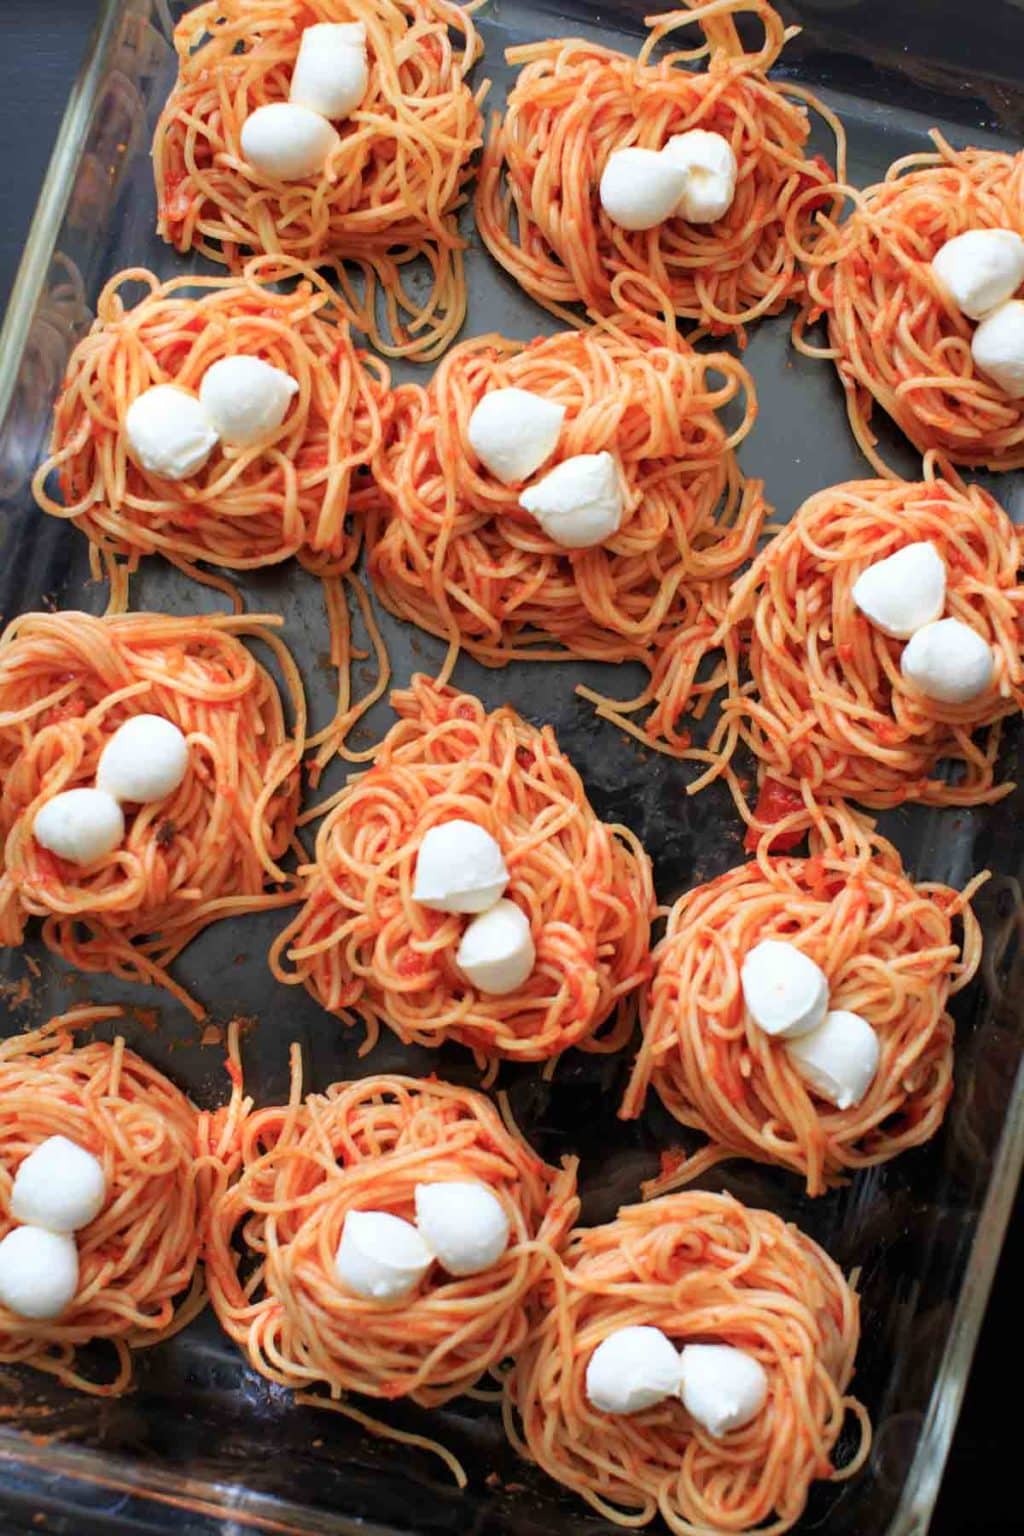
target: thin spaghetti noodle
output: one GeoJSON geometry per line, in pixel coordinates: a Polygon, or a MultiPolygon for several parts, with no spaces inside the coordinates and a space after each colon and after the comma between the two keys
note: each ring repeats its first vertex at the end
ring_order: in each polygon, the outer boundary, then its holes
{"type": "Polygon", "coordinates": [[[54,416],[49,456],[36,472],[33,487],[37,503],[49,514],[70,519],[86,534],[110,580],[115,608],[125,607],[127,579],[144,555],[159,553],[195,579],[206,579],[197,567],[205,562],[237,571],[260,568],[293,557],[324,577],[343,575],[356,560],[360,543],[360,518],[368,493],[360,478],[381,449],[389,410],[389,376],[386,366],[354,347],[332,291],[313,269],[277,256],[250,260],[240,278],[178,277],[162,283],[144,268],[122,271],[106,285],[98,301],[96,323],[72,354],[54,416]],[[299,388],[280,427],[248,447],[218,446],[205,466],[185,480],[172,480],[146,470],[129,454],[125,420],[134,399],[153,384],[173,383],[194,393],[211,364],[238,354],[258,357],[292,376],[299,388]],[[284,277],[298,280],[286,293],[275,286],[284,277]],[[46,488],[55,476],[57,495],[46,488]]]}
{"type": "Polygon", "coordinates": [[[476,4],[460,6],[445,0],[211,0],[184,14],[175,31],[179,74],[156,128],[153,149],[160,235],[182,252],[193,250],[236,270],[250,251],[287,255],[312,265],[334,267],[353,318],[381,352],[426,360],[442,352],[462,325],[466,307],[463,250],[456,217],[482,136],[480,105],[488,85],[472,92],[465,78],[483,49],[470,17],[476,4]],[[241,129],[250,112],[286,98],[304,27],[321,22],[361,22],[366,28],[371,69],[365,100],[338,127],[341,144],[317,176],[283,182],[256,172],[242,156],[241,129]],[[364,290],[358,294],[344,263],[360,273],[364,290]],[[430,274],[426,290],[416,271],[424,262],[430,274]]]}
{"type": "Polygon", "coordinates": [[[512,1445],[617,1526],[645,1526],[660,1515],[674,1536],[702,1536],[708,1532],[758,1532],[758,1536],[779,1536],[800,1518],[813,1480],[849,1478],[864,1462],[871,1442],[866,1411],[847,1394],[859,1339],[859,1303],[856,1291],[825,1252],[796,1228],[768,1212],[747,1208],[730,1196],[691,1192],[620,1210],[616,1222],[573,1232],[556,1270],[535,1292],[531,1335],[506,1382],[505,1423],[512,1445]],[[769,1377],[768,1402],[750,1423],[718,1440],[711,1436],[674,1399],[626,1417],[597,1411],[586,1397],[585,1374],[590,1355],[609,1334],[632,1324],[658,1327],[679,1347],[696,1342],[730,1344],[756,1357],[769,1377]],[[848,1413],[858,1420],[861,1445],[847,1465],[837,1470],[831,1457],[848,1413]]]}
{"type": "MultiPolygon", "coordinates": [[[[526,1298],[557,1252],[578,1212],[575,1159],[567,1159],[559,1170],[547,1165],[502,1120],[493,1104],[481,1093],[439,1081],[385,1075],[336,1085],[303,1098],[299,1049],[293,1046],[289,1103],[258,1111],[248,1117],[241,1137],[241,1176],[219,1196],[212,1210],[206,1269],[212,1304],[224,1329],[262,1375],[290,1389],[328,1388],[328,1397],[303,1397],[366,1419],[346,1403],[349,1392],[436,1407],[465,1392],[519,1347],[527,1329],[526,1298]],[[361,1298],[342,1287],[333,1264],[347,1212],[372,1208],[415,1221],[414,1191],[418,1183],[450,1180],[481,1181],[498,1197],[510,1221],[510,1245],[492,1267],[457,1279],[432,1268],[414,1294],[391,1304],[361,1298]]],[[[376,1433],[390,1431],[371,1420],[376,1433]]]]}
{"type": "Polygon", "coordinates": [[[804,308],[794,327],[794,344],[808,355],[834,359],[843,385],[851,428],[862,451],[880,475],[893,475],[877,450],[871,419],[876,405],[889,415],[922,454],[936,449],[954,463],[1006,470],[1024,467],[1024,407],[976,369],[971,352],[973,325],[940,287],[929,263],[945,241],[974,228],[1011,228],[1024,236],[1024,154],[952,147],[934,130],[935,152],[909,155],[892,164],[884,181],[861,192],[844,188],[855,208],[843,223],[828,219],[803,255],[808,277],[804,308]],[[830,346],[824,349],[805,340],[805,328],[823,316],[827,319],[830,346]]]}
{"type": "Polygon", "coordinates": [[[968,903],[985,876],[976,877],[962,894],[938,883],[914,883],[905,873],[896,849],[845,812],[828,822],[829,839],[814,831],[810,858],[774,855],[768,849],[807,829],[807,815],[796,810],[761,838],[755,859],[680,897],[669,913],[665,935],[654,952],[654,975],[641,1006],[642,1042],[620,1110],[624,1119],[640,1115],[650,1086],[678,1123],[705,1133],[711,1144],[690,1159],[667,1158],[664,1176],[645,1187],[645,1195],[680,1186],[719,1159],[741,1156],[790,1168],[804,1177],[809,1195],[819,1195],[846,1174],[890,1159],[930,1139],[941,1123],[953,1085],[953,1023],[946,1004],[973,976],[981,959],[981,933],[968,903]],[[859,1104],[842,1110],[821,1099],[798,1073],[782,1042],[756,1027],[744,1006],[739,972],[746,953],[767,937],[795,943],[819,965],[829,980],[831,1008],[853,1011],[872,1024],[881,1045],[875,1078],[859,1104]],[[963,924],[960,942],[954,937],[955,922],[963,924]]]}
{"type": "MultiPolygon", "coordinates": [[[[708,754],[721,772],[740,738],[755,753],[761,778],[790,789],[810,803],[845,796],[876,808],[914,800],[937,805],[973,805],[997,801],[1013,787],[998,778],[999,722],[1024,707],[1024,595],[1020,538],[1006,514],[986,491],[934,478],[934,464],[926,463],[926,481],[911,483],[875,480],[844,483],[813,494],[734,586],[723,625],[749,636],[749,681],[726,700],[708,754]],[[994,681],[986,693],[964,704],[949,704],[927,697],[900,672],[903,642],[886,637],[855,607],[851,588],[864,568],[917,541],[930,541],[945,562],[947,577],[946,613],[974,628],[994,649],[994,681]]],[[[737,789],[739,809],[750,819],[737,789]]]]}
{"type": "Polygon", "coordinates": [[[404,385],[395,393],[395,430],[376,474],[387,508],[370,514],[367,524],[370,572],[380,598],[393,613],[447,639],[451,648],[439,680],[445,683],[461,648],[491,667],[515,660],[554,660],[566,654],[612,662],[638,659],[654,670],[658,651],[688,647],[690,665],[671,692],[675,720],[710,698],[739,664],[730,635],[715,639],[731,576],[753,551],[766,512],[760,482],[743,480],[733,453],[757,414],[752,380],[729,354],[699,354],[676,336],[674,325],[633,312],[599,327],[522,344],[491,335],[466,342],[447,355],[428,387],[404,385]],[[525,389],[566,407],[556,458],[609,451],[625,478],[627,511],[621,530],[601,546],[570,552],[546,536],[536,519],[518,507],[519,489],[503,485],[480,465],[468,441],[468,419],[485,393],[505,386],[525,389]],[[744,419],[728,434],[716,413],[741,394],[745,395],[744,419]],[[713,676],[695,675],[712,642],[724,651],[713,676]]]}
{"type": "Polygon", "coordinates": [[[50,1136],[64,1135],[100,1159],[106,1176],[107,1198],[98,1217],[75,1235],[80,1259],[78,1291],[67,1309],[54,1321],[31,1321],[0,1306],[0,1361],[44,1371],[79,1391],[101,1396],[117,1396],[131,1385],[133,1351],[162,1342],[185,1326],[206,1303],[199,1260],[209,1198],[236,1162],[234,1147],[247,1107],[236,1085],[227,1107],[213,1114],[199,1112],[173,1084],[126,1047],[124,1038],[76,1045],[76,1032],[120,1015],[119,1008],[82,1007],[54,1019],[38,1030],[0,1042],[0,1238],[15,1225],[6,1214],[13,1177],[23,1159],[50,1136]],[[116,1363],[110,1380],[96,1380],[78,1359],[79,1350],[96,1341],[110,1346],[116,1363]]]}
{"type": "Polygon", "coordinates": [[[553,732],[528,725],[507,705],[489,714],[478,700],[414,676],[410,688],[391,695],[399,719],[378,750],[373,769],[348,781],[318,833],[315,864],[303,870],[305,904],[271,948],[270,965],[279,981],[304,984],[321,1005],[350,1025],[359,1016],[368,1030],[364,1051],[373,1047],[383,1022],[404,1041],[435,1046],[450,1038],[462,1042],[484,1059],[543,1060],[576,1045],[593,1052],[618,1050],[632,1030],[629,996],[649,974],[648,946],[654,900],[649,859],[630,830],[598,821],[575,770],[558,748],[553,732]],[[466,919],[429,909],[411,899],[415,861],[424,835],[433,825],[459,818],[475,821],[499,841],[511,879],[506,895],[527,913],[536,950],[535,968],[517,991],[500,997],[479,992],[462,977],[454,962],[466,919]]]}
{"type": "Polygon", "coordinates": [[[821,157],[806,157],[809,125],[805,102],[817,110],[835,132],[842,179],[845,137],[837,119],[808,92],[787,82],[775,84],[765,77],[795,29],[788,29],[766,0],[688,0],[689,7],[645,18],[651,31],[636,59],[582,38],[560,38],[507,49],[508,63],[523,67],[508,97],[506,115],[492,120],[481,168],[476,204],[477,226],[492,255],[537,302],[571,325],[579,322],[570,305],[581,304],[594,315],[625,307],[628,301],[657,313],[665,307],[717,335],[737,332],[764,315],[777,313],[804,293],[805,279],[797,256],[811,233],[818,208],[834,203],[834,173],[821,157]],[[634,145],[659,151],[670,137],[697,128],[718,133],[730,141],[739,167],[735,198],[725,216],[712,225],[694,225],[674,217],[650,231],[633,233],[613,223],[598,202],[597,189],[606,161],[614,150],[634,145]],[[704,45],[653,58],[662,40],[691,23],[702,29],[704,45]],[[745,53],[735,22],[742,13],[754,14],[765,31],[760,51],[745,53]],[[703,59],[708,67],[696,74],[689,66],[703,59]]]}
{"type": "Polygon", "coordinates": [[[77,612],[26,615],[14,621],[0,638],[0,839],[4,846],[0,885],[0,944],[19,945],[30,917],[41,917],[45,945],[77,970],[101,971],[166,987],[199,1017],[204,1009],[170,978],[166,968],[197,933],[218,918],[294,903],[295,888],[278,861],[292,844],[298,805],[300,764],[305,738],[305,708],[298,670],[274,631],[278,618],[178,617],[142,614],[101,619],[77,612]],[[122,844],[89,866],[69,864],[38,844],[31,831],[40,806],[64,790],[93,783],[100,752],[119,725],[136,713],[160,714],[178,726],[188,740],[189,768],[179,788],[165,800],[126,809],[126,835],[122,844]],[[275,683],[241,641],[256,638],[271,648],[289,695],[295,722],[289,732],[275,683]]]}

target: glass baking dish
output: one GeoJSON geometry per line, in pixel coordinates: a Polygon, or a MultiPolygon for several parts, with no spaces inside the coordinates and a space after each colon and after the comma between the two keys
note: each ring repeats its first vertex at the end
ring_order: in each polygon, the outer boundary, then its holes
{"type": "MultiPolygon", "coordinates": [[[[882,819],[918,877],[962,883],[981,866],[994,872],[977,901],[987,949],[980,979],[957,999],[957,1088],[943,1129],[933,1143],[817,1202],[806,1201],[789,1175],[735,1163],[704,1181],[795,1219],[847,1268],[860,1267],[865,1328],[854,1387],[875,1420],[875,1443],[867,1469],[849,1484],[816,1486],[800,1529],[838,1536],[922,1536],[930,1519],[1024,1154],[1024,977],[1018,940],[1024,873],[1024,786],[993,811],[901,810],[882,819]]],[[[428,1458],[304,1407],[250,1373],[208,1313],[176,1339],[139,1358],[136,1391],[118,1401],[76,1398],[45,1379],[0,1370],[0,1501],[4,1529],[204,1533],[216,1529],[393,1536],[471,1531],[482,1536],[585,1536],[611,1528],[511,1454],[492,1405],[469,1401],[432,1416],[430,1432],[453,1447],[471,1473],[470,1489],[459,1495],[428,1458]]],[[[49,603],[101,612],[105,593],[89,580],[86,544],[73,528],[36,512],[27,485],[47,441],[50,410],[70,347],[87,326],[99,286],[120,267],[148,265],[166,277],[184,266],[156,237],[148,149],[152,126],[174,74],[170,29],[185,5],[159,0],[104,0],[89,55],[67,109],[0,341],[0,492],[4,511],[0,603],[4,618],[49,603]]],[[[252,1020],[243,1044],[247,1084],[262,1104],[286,1093],[288,1042],[301,1041],[309,1084],[393,1069],[476,1077],[463,1051],[434,1057],[388,1038],[362,1063],[357,1040],[303,995],[274,983],[263,958],[281,917],[274,913],[208,928],[179,961],[175,972],[211,1009],[200,1027],[172,999],[104,977],[75,978],[35,944],[0,958],[0,982],[8,1031],[29,1027],[74,1000],[121,1001],[128,1039],[204,1104],[219,1102],[223,1081],[220,1026],[236,1014],[252,1020]]],[[[783,9],[806,28],[785,54],[783,73],[817,90],[846,120],[854,181],[872,181],[938,124],[954,141],[1017,148],[1024,93],[1001,73],[1024,45],[1024,13],[1008,0],[977,0],[971,11],[971,67],[965,67],[960,8],[950,0],[807,0],[783,9]]],[[[740,860],[740,827],[724,788],[686,799],[687,767],[635,748],[572,694],[581,678],[629,697],[635,678],[593,665],[518,666],[492,673],[463,659],[457,679],[493,705],[508,698],[533,720],[550,720],[583,774],[600,816],[629,823],[652,851],[662,900],[740,860]]],[[[658,1148],[677,1138],[655,1111],[628,1128],[614,1117],[627,1060],[569,1054],[548,1083],[536,1069],[502,1072],[520,1125],[546,1155],[581,1152],[585,1220],[607,1220],[657,1166],[658,1148]]],[[[787,315],[757,325],[744,356],[759,383],[762,414],[742,453],[745,469],[766,476],[769,499],[786,517],[811,490],[866,473],[847,427],[833,370],[789,350],[787,315]]],[[[615,0],[599,18],[575,0],[555,9],[530,0],[490,0],[479,15],[495,106],[511,76],[501,55],[510,42],[580,32],[635,50],[644,10],[637,0],[615,0]]],[[[285,615],[287,640],[303,664],[315,715],[326,718],[333,692],[319,584],[292,565],[245,581],[247,606],[285,615]]],[[[473,243],[468,263],[472,302],[466,334],[495,329],[524,338],[556,328],[473,243]]],[[[218,596],[152,561],[133,585],[133,606],[182,611],[214,607],[218,596]]],[[[440,663],[441,645],[384,617],[397,680],[440,663]]],[[[1022,778],[1020,722],[1006,733],[1006,774],[1022,778]]],[[[1021,507],[1024,476],[997,482],[1011,516],[1021,507]]],[[[906,446],[883,434],[885,455],[910,472],[906,446]]],[[[383,1410],[398,1427],[424,1427],[416,1410],[383,1410]]],[[[369,741],[389,722],[383,704],[365,723],[369,741]]]]}

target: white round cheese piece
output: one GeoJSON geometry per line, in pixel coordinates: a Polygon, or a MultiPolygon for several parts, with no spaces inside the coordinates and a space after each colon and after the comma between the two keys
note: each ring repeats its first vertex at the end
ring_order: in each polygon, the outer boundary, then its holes
{"type": "Polygon", "coordinates": [[[1019,235],[1009,229],[972,229],[947,241],[936,254],[931,263],[934,274],[962,312],[976,321],[1013,296],[1024,280],[1024,242],[1019,235]]]}
{"type": "Polygon", "coordinates": [[[142,468],[163,478],[179,481],[197,472],[206,463],[219,438],[195,396],[174,385],[160,384],[143,391],[132,403],[126,414],[125,427],[129,449],[142,468]]]}
{"type": "Polygon", "coordinates": [[[642,1325],[630,1325],[612,1332],[595,1349],[588,1362],[585,1379],[586,1393],[591,1404],[601,1412],[623,1415],[635,1414],[655,1406],[667,1397],[679,1395],[681,1383],[680,1354],[659,1328],[642,1325]]]}
{"type": "Polygon", "coordinates": [[[712,223],[722,218],[731,205],[735,195],[738,167],[731,144],[723,135],[699,129],[693,129],[669,139],[662,152],[664,157],[683,171],[686,179],[684,190],[675,210],[676,214],[691,223],[712,223]]]}
{"type": "Polygon", "coordinates": [[[456,955],[456,965],[472,986],[487,995],[502,996],[515,991],[522,985],[533,970],[536,954],[528,918],[519,906],[508,900],[499,900],[467,925],[456,955]]]}
{"type": "Polygon", "coordinates": [[[244,157],[257,172],[271,179],[286,182],[314,176],[322,171],[330,155],[340,144],[339,135],[325,117],[307,107],[289,102],[274,102],[259,107],[246,118],[241,131],[241,147],[244,157]]]}
{"type": "Polygon", "coordinates": [[[362,1298],[383,1302],[393,1302],[409,1296],[433,1262],[433,1256],[414,1224],[392,1214],[379,1211],[351,1211],[346,1214],[335,1261],[336,1272],[341,1284],[362,1298]]]}
{"type": "Polygon", "coordinates": [[[974,332],[971,349],[975,365],[1011,399],[1024,398],[1024,301],[1011,300],[993,311],[983,319],[974,332]]]}
{"type": "Polygon", "coordinates": [[[184,779],[189,764],[189,751],[187,739],[178,727],[164,717],[151,714],[142,714],[125,721],[109,740],[100,757],[97,772],[97,787],[121,802],[146,803],[160,801],[174,792],[184,779]]]}
{"type": "Polygon", "coordinates": [[[798,1072],[818,1095],[843,1111],[860,1103],[874,1079],[880,1059],[880,1041],[873,1027],[858,1014],[844,1010],[830,1010],[819,1028],[787,1044],[787,1052],[798,1072]]]}
{"type": "Polygon", "coordinates": [[[9,1212],[14,1220],[61,1233],[72,1233],[90,1224],[101,1211],[106,1199],[106,1180],[102,1164],[93,1154],[62,1135],[55,1135],[44,1141],[19,1164],[13,1183],[9,1212]]]}
{"type": "Polygon", "coordinates": [[[510,1223],[504,1208],[492,1190],[480,1182],[455,1181],[416,1185],[415,1202],[417,1223],[420,1234],[443,1268],[454,1277],[472,1276],[488,1269],[500,1259],[508,1246],[510,1223]]]}
{"type": "Polygon", "coordinates": [[[485,911],[501,897],[508,883],[509,876],[499,844],[478,824],[461,819],[456,819],[430,828],[425,835],[418,853],[412,899],[434,910],[462,913],[477,913],[485,911]]]}
{"type": "Polygon", "coordinates": [[[790,942],[765,939],[748,952],[741,965],[741,982],[745,1003],[755,1023],[766,1033],[774,1037],[793,1038],[809,1033],[823,1022],[827,1011],[829,990],[826,976],[814,961],[790,942]]]}
{"type": "Polygon", "coordinates": [[[686,189],[687,173],[663,155],[646,148],[629,147],[611,152],[600,181],[599,196],[602,207],[614,223],[630,231],[648,231],[672,216],[686,189]]]}
{"type": "Polygon", "coordinates": [[[223,442],[239,447],[249,446],[267,437],[279,427],[284,420],[290,402],[299,389],[298,382],[288,373],[252,356],[236,355],[218,360],[206,370],[199,387],[200,403],[223,442]]]}
{"type": "Polygon", "coordinates": [[[22,1318],[38,1322],[58,1318],[73,1300],[78,1288],[79,1266],[77,1245],[73,1236],[23,1224],[12,1229],[0,1243],[0,1304],[22,1318]]]}
{"type": "Polygon", "coordinates": [[[952,704],[966,703],[986,693],[992,685],[995,666],[991,646],[971,627],[956,618],[947,618],[925,626],[916,632],[903,650],[900,664],[903,675],[927,696],[937,701],[952,704]]]}
{"type": "Polygon", "coordinates": [[[505,485],[524,481],[545,463],[555,451],[565,414],[565,407],[528,391],[513,387],[491,390],[478,402],[469,419],[467,433],[471,446],[485,468],[505,485]]]}
{"type": "Polygon", "coordinates": [[[934,545],[929,542],[916,542],[869,566],[854,583],[852,594],[855,604],[875,626],[890,637],[908,639],[918,629],[940,617],[945,606],[946,592],[946,567],[934,545]]]}
{"type": "Polygon", "coordinates": [[[34,818],[33,833],[40,845],[62,858],[79,865],[88,865],[110,852],[123,841],[125,830],[123,814],[116,800],[107,792],[93,788],[76,788],[56,795],[42,806],[34,818]]]}
{"type": "Polygon", "coordinates": [[[366,93],[369,76],[365,26],[361,23],[315,23],[303,30],[290,88],[290,101],[310,109],[328,119],[339,119],[348,115],[360,105],[366,93]]]}
{"type": "Polygon", "coordinates": [[[535,517],[548,537],[563,547],[573,549],[594,547],[604,542],[616,533],[621,525],[624,507],[616,461],[609,452],[572,456],[559,464],[540,480],[522,492],[519,499],[521,506],[535,517]]]}
{"type": "Polygon", "coordinates": [[[768,1374],[754,1357],[739,1349],[725,1345],[690,1344],[681,1350],[682,1402],[688,1413],[712,1436],[718,1438],[749,1423],[761,1411],[767,1396],[768,1374]]]}

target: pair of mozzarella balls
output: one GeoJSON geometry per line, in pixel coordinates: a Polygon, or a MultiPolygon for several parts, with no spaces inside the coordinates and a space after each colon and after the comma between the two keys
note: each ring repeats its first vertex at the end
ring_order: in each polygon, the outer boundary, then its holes
{"type": "Polygon", "coordinates": [[[124,422],[130,452],[144,470],[177,482],[198,473],[220,442],[239,448],[251,447],[279,429],[299,385],[291,375],[253,356],[237,355],[218,360],[207,369],[199,385],[198,396],[175,384],[157,384],[140,393],[129,408],[124,422]]]}
{"type": "MultiPolygon", "coordinates": [[[[618,466],[609,452],[571,456],[519,494],[519,506],[534,516],[548,538],[568,549],[590,548],[604,542],[619,530],[626,506],[618,466]]],[[[484,467],[506,486],[524,482],[549,460],[557,447],[566,407],[515,386],[491,391],[476,405],[468,424],[468,440],[484,467]]]]}
{"type": "Polygon", "coordinates": [[[931,262],[932,272],[966,318],[980,322],[972,336],[971,351],[975,365],[1011,399],[1024,398],[1024,302],[1013,297],[1024,281],[1024,240],[1016,232],[1003,228],[970,230],[944,243],[931,262]]]}
{"type": "Polygon", "coordinates": [[[940,618],[946,603],[946,567],[934,544],[924,541],[910,544],[885,559],[869,566],[856,581],[851,594],[856,605],[883,634],[908,641],[901,655],[901,673],[927,696],[941,703],[957,705],[968,703],[987,692],[992,684],[995,667],[991,646],[970,626],[955,618],[940,618]]]}
{"type": "Polygon", "coordinates": [[[469,982],[483,993],[499,996],[517,991],[533,969],[536,953],[528,918],[517,904],[502,897],[510,879],[501,849],[495,839],[477,824],[457,818],[428,829],[418,852],[412,899],[435,911],[473,915],[463,934],[456,956],[456,965],[469,982]]]}
{"type": "Polygon", "coordinates": [[[761,1410],[767,1398],[768,1376],[756,1357],[729,1345],[691,1343],[678,1350],[660,1328],[635,1324],[614,1331],[592,1352],[586,1371],[586,1390],[589,1401],[599,1411],[620,1416],[644,1412],[671,1397],[680,1399],[690,1416],[716,1439],[749,1423],[761,1410]]]}
{"type": "Polygon", "coordinates": [[[367,1300],[390,1304],[404,1299],[414,1290],[435,1260],[449,1274],[459,1279],[481,1273],[497,1262],[509,1244],[510,1224],[501,1202],[487,1186],[474,1180],[419,1184],[415,1189],[416,1224],[384,1211],[350,1211],[345,1218],[335,1262],[337,1277],[346,1289],[367,1300]]]}
{"type": "Polygon", "coordinates": [[[72,1301],[78,1289],[79,1265],[75,1232],[90,1224],[99,1214],[106,1201],[106,1177],[100,1160],[62,1134],[48,1138],[22,1161],[14,1178],[8,1213],[18,1224],[0,1242],[0,1304],[29,1321],[47,1321],[58,1317],[72,1301]]]}
{"type": "Polygon", "coordinates": [[[184,779],[190,758],[187,740],[179,728],[162,716],[143,714],[130,718],[114,733],[100,756],[95,786],[66,790],[46,802],[36,814],[32,830],[37,842],[57,856],[77,865],[90,865],[119,846],[126,832],[121,802],[141,804],[159,802],[175,792],[184,779]]]}
{"type": "Polygon", "coordinates": [[[876,1075],[880,1058],[880,1042],[874,1029],[863,1017],[848,1010],[829,1010],[829,983],[823,971],[809,956],[788,941],[767,939],[749,950],[741,965],[741,985],[745,1005],[756,1025],[769,1036],[781,1039],[796,1070],[817,1094],[843,1111],[860,1103],[876,1075]]]}
{"type": "Polygon", "coordinates": [[[731,144],[722,134],[696,129],[671,137],[660,152],[632,145],[612,152],[606,164],[598,187],[601,206],[614,223],[631,232],[648,231],[674,216],[695,224],[712,224],[723,217],[734,200],[738,170],[737,163],[731,144]]]}
{"type": "Polygon", "coordinates": [[[316,23],[304,29],[290,85],[289,100],[261,106],[249,115],[242,127],[240,139],[243,156],[257,172],[272,179],[287,182],[319,174],[342,141],[331,120],[340,120],[356,110],[364,99],[369,81],[366,29],[362,23],[316,23]]]}

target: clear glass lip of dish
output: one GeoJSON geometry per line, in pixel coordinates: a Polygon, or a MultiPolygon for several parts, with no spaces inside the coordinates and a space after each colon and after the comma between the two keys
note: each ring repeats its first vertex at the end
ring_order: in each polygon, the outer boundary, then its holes
{"type": "MultiPolygon", "coordinates": [[[[860,1278],[865,1328],[854,1387],[873,1415],[876,1437],[868,1467],[848,1484],[815,1486],[800,1530],[828,1529],[831,1536],[925,1536],[1024,1157],[1023,992],[1019,947],[1024,871],[1024,788],[990,811],[902,810],[883,819],[917,876],[961,884],[979,867],[995,872],[976,902],[987,947],[980,979],[957,999],[957,1084],[944,1127],[932,1144],[811,1203],[786,1174],[745,1164],[728,1165],[706,1181],[794,1219],[860,1278]]],[[[0,1372],[0,1510],[11,1524],[50,1510],[79,1535],[120,1530],[201,1533],[224,1530],[436,1536],[468,1529],[491,1536],[552,1536],[609,1529],[574,1499],[513,1457],[491,1407],[468,1400],[425,1419],[412,1409],[380,1409],[403,1429],[425,1431],[450,1445],[472,1472],[470,1490],[458,1495],[427,1456],[363,1434],[345,1420],[304,1408],[248,1371],[208,1313],[177,1338],[140,1358],[136,1392],[119,1400],[74,1397],[45,1378],[0,1372]]],[[[203,267],[157,239],[148,142],[175,70],[170,30],[185,6],[165,0],[103,0],[91,48],[67,107],[0,340],[0,496],[3,508],[0,607],[5,619],[50,600],[101,612],[104,594],[90,579],[86,543],[72,527],[35,510],[28,481],[45,452],[51,407],[71,348],[88,327],[100,286],[120,268],[148,265],[162,276],[203,267]]],[[[803,0],[788,7],[807,28],[786,53],[786,75],[820,90],[846,121],[855,182],[875,181],[894,158],[923,147],[936,123],[956,142],[1016,147],[1024,93],[1004,79],[1006,9],[982,0],[973,9],[970,72],[960,56],[960,11],[939,0],[923,15],[914,0],[892,0],[883,17],[863,0],[803,0]]],[[[727,867],[739,858],[735,820],[724,790],[687,800],[678,763],[646,760],[574,700],[575,681],[609,681],[597,665],[514,666],[497,674],[463,661],[459,679],[492,706],[507,698],[554,725],[602,817],[630,823],[651,850],[663,899],[727,867]]],[[[178,972],[221,1022],[236,1012],[258,1019],[245,1044],[247,1084],[260,1103],[285,1096],[288,1041],[300,1040],[313,1085],[361,1074],[358,1031],[344,1031],[310,1000],[272,984],[263,957],[280,922],[273,913],[212,927],[183,955],[178,972]]],[[[585,1220],[607,1220],[652,1169],[674,1132],[654,1113],[626,1127],[614,1115],[628,1061],[574,1056],[545,1085],[535,1071],[509,1075],[512,1106],[524,1130],[549,1157],[569,1147],[582,1153],[585,1220]]],[[[767,476],[769,501],[785,511],[825,484],[864,475],[831,367],[792,354],[785,315],[754,329],[744,358],[758,380],[762,414],[743,452],[745,466],[767,476]]],[[[501,59],[505,45],[561,31],[636,46],[645,7],[619,0],[595,26],[583,1],[506,0],[479,13],[495,107],[512,75],[501,59]]],[[[176,1003],[98,976],[84,996],[139,1005],[127,1018],[128,1039],[204,1102],[219,1067],[176,1003]],[[157,1004],[161,1029],[147,1030],[142,1011],[157,1004]]],[[[315,713],[329,709],[332,681],[312,663],[327,643],[315,581],[290,566],[242,582],[249,607],[281,610],[293,652],[312,658],[306,677],[315,713]]],[[[468,252],[472,328],[528,337],[557,328],[474,247],[468,252]]],[[[43,968],[31,985],[35,1018],[83,997],[36,941],[0,957],[11,1031],[25,1026],[12,1002],[30,961],[43,968]]],[[[220,598],[152,560],[133,581],[133,605],[179,611],[216,606],[220,598]]],[[[441,645],[383,620],[398,681],[439,661],[441,645]]],[[[372,1070],[465,1071],[463,1056],[406,1051],[390,1037],[376,1049],[372,1070]]],[[[1024,782],[1020,730],[1006,732],[1006,777],[1024,782]]],[[[886,459],[912,470],[908,449],[879,422],[886,459]]],[[[1005,475],[997,488],[1010,506],[1021,481],[1005,475]]],[[[383,705],[369,727],[388,724],[383,705]]]]}

